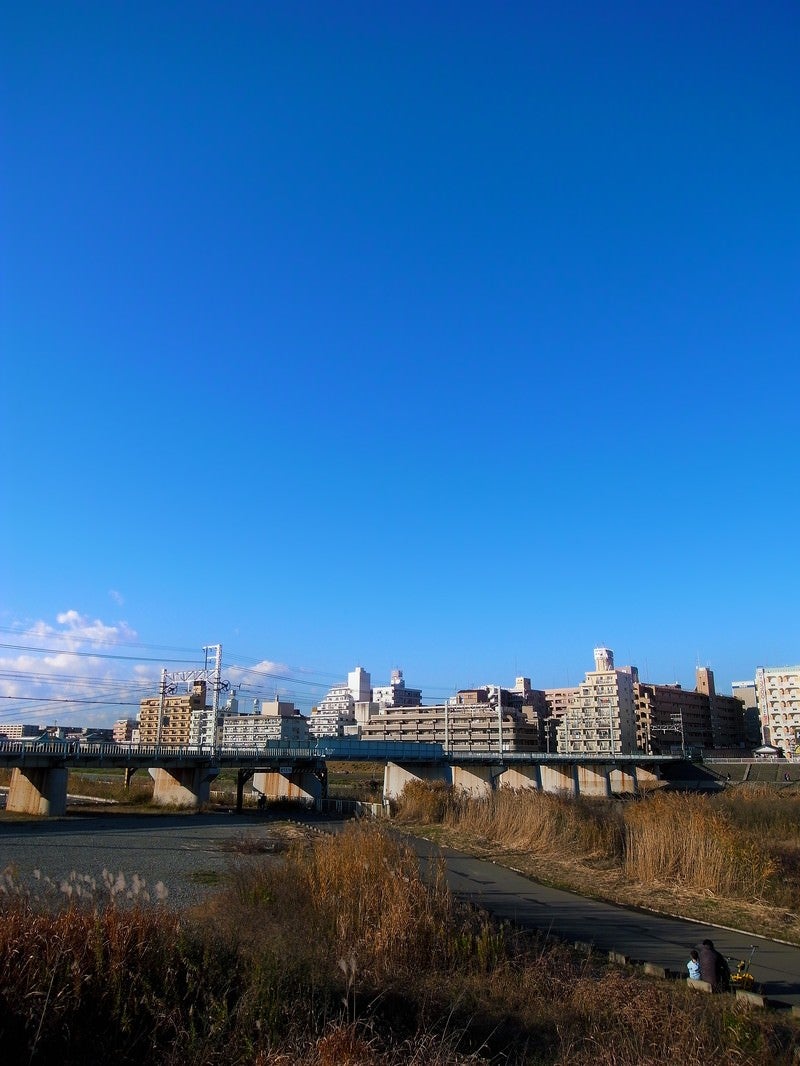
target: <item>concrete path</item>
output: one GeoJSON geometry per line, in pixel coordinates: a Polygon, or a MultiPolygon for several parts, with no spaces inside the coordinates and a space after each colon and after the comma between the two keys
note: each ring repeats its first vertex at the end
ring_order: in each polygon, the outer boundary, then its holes
{"type": "Polygon", "coordinates": [[[423,861],[429,862],[438,854],[445,859],[449,886],[457,896],[521,926],[553,933],[566,940],[588,943],[604,951],[615,951],[637,962],[654,964],[685,975],[689,951],[704,938],[709,937],[722,954],[733,959],[732,971],[739,959],[748,957],[754,944],[752,970],[763,994],[771,1000],[790,1005],[800,1005],[800,948],[686,919],[664,917],[594,900],[539,884],[520,874],[491,862],[470,857],[448,848],[440,848],[419,838],[406,838],[423,861]]]}

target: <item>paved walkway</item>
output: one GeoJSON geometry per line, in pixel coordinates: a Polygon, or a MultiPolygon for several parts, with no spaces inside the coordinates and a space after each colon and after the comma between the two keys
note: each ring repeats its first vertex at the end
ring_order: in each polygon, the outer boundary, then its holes
{"type": "Polygon", "coordinates": [[[408,838],[422,860],[429,860],[438,853],[445,859],[449,886],[457,896],[524,927],[551,932],[564,939],[589,943],[602,950],[618,952],[637,962],[648,962],[684,974],[689,951],[704,938],[709,937],[721,953],[733,959],[732,970],[739,959],[748,957],[755,944],[752,969],[764,995],[777,1002],[800,1005],[800,948],[686,919],[666,917],[598,901],[542,885],[510,869],[414,838],[408,838]]]}

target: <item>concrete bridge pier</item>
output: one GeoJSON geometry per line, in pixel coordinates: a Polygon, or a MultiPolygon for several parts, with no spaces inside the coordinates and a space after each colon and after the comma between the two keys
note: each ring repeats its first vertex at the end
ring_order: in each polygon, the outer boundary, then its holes
{"type": "Polygon", "coordinates": [[[542,763],[540,769],[540,777],[542,790],[546,792],[568,792],[572,795],[579,794],[577,768],[573,763],[542,763]]]}
{"type": "Polygon", "coordinates": [[[476,798],[487,796],[494,790],[498,768],[488,764],[453,765],[451,771],[451,781],[454,788],[476,798]]]}
{"type": "Polygon", "coordinates": [[[437,763],[404,765],[387,761],[384,772],[383,800],[398,800],[408,781],[421,781],[429,783],[439,782],[449,785],[453,783],[451,765],[437,763]]]}
{"type": "Polygon", "coordinates": [[[664,787],[665,783],[661,769],[658,765],[652,768],[641,766],[632,766],[632,773],[634,777],[637,792],[642,791],[652,790],[664,787]]]}
{"type": "Polygon", "coordinates": [[[577,776],[577,794],[594,797],[610,798],[612,794],[609,767],[602,764],[585,763],[576,766],[577,776]]]}
{"type": "Polygon", "coordinates": [[[14,768],[7,800],[6,809],[11,812],[49,816],[57,816],[64,815],[66,811],[68,771],[65,767],[32,767],[30,768],[14,768]]]}
{"type": "Polygon", "coordinates": [[[267,801],[291,800],[304,803],[316,810],[321,810],[322,800],[327,797],[327,774],[325,769],[317,769],[293,767],[282,770],[258,771],[253,774],[253,789],[266,797],[267,801]]]}
{"type": "Polygon", "coordinates": [[[236,807],[237,813],[242,813],[243,807],[244,785],[254,775],[254,771],[246,768],[240,768],[237,772],[236,807]]]}
{"type": "Polygon", "coordinates": [[[637,794],[639,790],[637,775],[637,767],[634,765],[622,767],[618,766],[612,767],[609,772],[609,779],[612,794],[616,795],[629,794],[637,794]]]}
{"type": "Polygon", "coordinates": [[[538,791],[542,790],[541,770],[539,764],[533,764],[516,767],[506,767],[497,780],[498,787],[512,789],[516,791],[531,789],[538,791]]]}
{"type": "Polygon", "coordinates": [[[154,781],[153,801],[156,805],[186,808],[197,808],[210,802],[210,785],[218,774],[218,769],[211,767],[178,766],[169,768],[150,768],[149,772],[154,781]]]}

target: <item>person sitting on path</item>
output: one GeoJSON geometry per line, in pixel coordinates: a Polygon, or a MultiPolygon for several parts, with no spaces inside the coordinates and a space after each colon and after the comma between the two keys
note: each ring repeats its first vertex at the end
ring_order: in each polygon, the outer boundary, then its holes
{"type": "Polygon", "coordinates": [[[693,980],[700,980],[700,970],[699,955],[697,950],[693,949],[690,953],[690,957],[687,963],[688,977],[693,980]]]}
{"type": "Polygon", "coordinates": [[[714,947],[713,941],[704,938],[699,950],[700,978],[711,985],[713,992],[728,991],[730,980],[730,972],[726,959],[714,947]]]}

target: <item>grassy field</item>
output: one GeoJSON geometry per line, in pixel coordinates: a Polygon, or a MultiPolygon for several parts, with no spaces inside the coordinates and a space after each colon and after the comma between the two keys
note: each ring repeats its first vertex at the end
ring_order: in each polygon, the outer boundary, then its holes
{"type": "Polygon", "coordinates": [[[381,802],[383,790],[384,765],[379,763],[353,763],[328,761],[328,789],[330,798],[352,799],[367,802],[381,802]]]}
{"type": "Polygon", "coordinates": [[[266,1064],[395,1066],[493,1063],[568,1066],[658,1066],[669,1063],[790,1064],[800,1043],[800,1033],[790,1017],[747,1011],[730,998],[689,994],[682,983],[656,982],[503,926],[493,926],[478,912],[457,906],[442,879],[424,885],[412,852],[374,825],[354,824],[336,838],[313,833],[287,843],[280,855],[241,869],[233,881],[195,912],[179,913],[118,891],[112,879],[66,894],[56,886],[36,899],[17,891],[12,878],[4,877],[0,908],[0,1038],[7,1062],[47,1063],[266,1064]]]}

